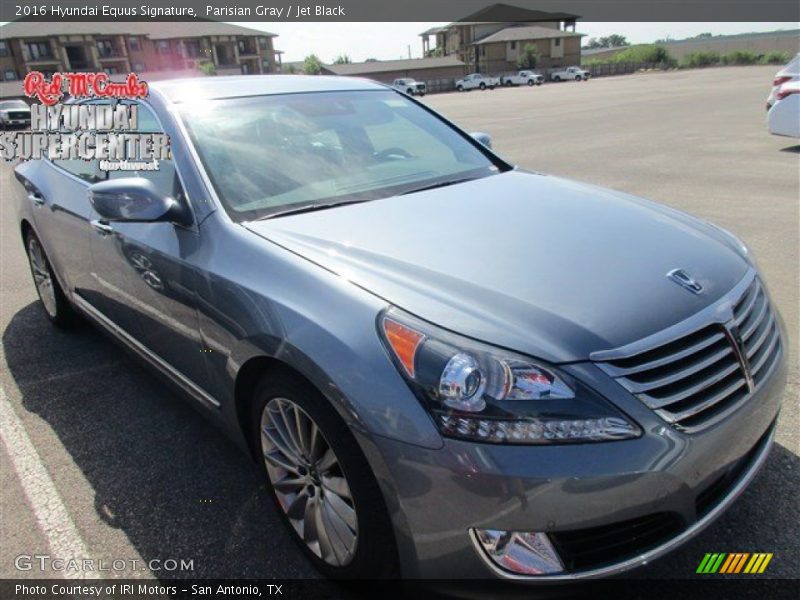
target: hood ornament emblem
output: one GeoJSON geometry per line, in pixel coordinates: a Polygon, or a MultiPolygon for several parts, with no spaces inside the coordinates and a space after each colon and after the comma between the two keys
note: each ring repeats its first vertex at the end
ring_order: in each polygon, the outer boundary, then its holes
{"type": "Polygon", "coordinates": [[[685,270],[679,268],[672,270],[666,274],[668,278],[685,289],[695,294],[700,294],[703,290],[703,286],[689,275],[685,270]]]}

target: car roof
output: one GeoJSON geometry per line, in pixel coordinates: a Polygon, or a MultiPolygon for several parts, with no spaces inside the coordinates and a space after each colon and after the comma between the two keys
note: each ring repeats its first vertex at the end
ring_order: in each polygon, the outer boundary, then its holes
{"type": "Polygon", "coordinates": [[[160,93],[170,102],[176,103],[206,99],[216,99],[268,95],[319,92],[369,90],[386,90],[386,86],[367,79],[335,76],[311,76],[282,74],[284,75],[262,75],[216,76],[165,80],[148,83],[151,89],[160,93]]]}

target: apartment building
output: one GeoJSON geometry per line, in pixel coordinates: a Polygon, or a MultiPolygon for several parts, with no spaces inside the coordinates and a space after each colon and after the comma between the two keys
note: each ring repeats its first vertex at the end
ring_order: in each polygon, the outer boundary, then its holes
{"type": "Polygon", "coordinates": [[[527,45],[533,45],[540,59],[539,66],[545,69],[580,64],[580,40],[583,35],[575,32],[576,22],[580,17],[572,14],[516,9],[514,13],[509,6],[499,12],[494,7],[441,27],[431,28],[421,33],[424,56],[456,56],[468,66],[468,70],[492,74],[516,69],[516,62],[520,51],[527,45]],[[506,20],[500,20],[501,16],[506,16],[506,20]]]}
{"type": "Polygon", "coordinates": [[[254,74],[280,72],[280,51],[276,51],[273,45],[275,34],[230,24],[215,22],[191,23],[167,22],[126,22],[108,23],[74,22],[47,23],[13,22],[0,27],[0,82],[23,80],[26,73],[34,70],[49,74],[59,71],[104,71],[110,74],[174,72],[196,72],[200,63],[211,63],[220,74],[254,74]]]}

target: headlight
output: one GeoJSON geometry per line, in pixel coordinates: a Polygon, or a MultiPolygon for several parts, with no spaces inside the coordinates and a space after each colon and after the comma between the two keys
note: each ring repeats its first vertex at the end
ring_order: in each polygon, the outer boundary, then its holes
{"type": "Polygon", "coordinates": [[[413,390],[430,411],[440,431],[447,436],[494,443],[542,444],[618,440],[640,436],[640,428],[593,391],[549,365],[448,332],[394,308],[383,313],[379,319],[379,332],[394,362],[413,390]]]}

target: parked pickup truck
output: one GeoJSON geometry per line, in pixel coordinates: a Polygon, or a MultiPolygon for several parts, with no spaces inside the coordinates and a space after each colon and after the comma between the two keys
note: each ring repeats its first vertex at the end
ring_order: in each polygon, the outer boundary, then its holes
{"type": "Polygon", "coordinates": [[[392,84],[393,88],[412,96],[417,95],[421,97],[425,95],[426,91],[426,84],[415,80],[411,78],[403,78],[399,79],[395,79],[392,84]]]}
{"type": "Polygon", "coordinates": [[[499,79],[492,77],[487,77],[478,73],[467,75],[467,76],[455,82],[457,91],[468,91],[474,89],[478,89],[483,90],[487,88],[490,89],[494,89],[499,83],[499,79]]]}
{"type": "Polygon", "coordinates": [[[500,81],[501,85],[508,86],[529,85],[527,86],[540,85],[546,80],[543,75],[528,70],[524,70],[513,74],[501,76],[500,81]]]}
{"type": "Polygon", "coordinates": [[[550,75],[551,80],[556,82],[573,80],[578,81],[587,81],[591,75],[591,73],[576,66],[572,66],[563,70],[552,72],[550,75]]]}

